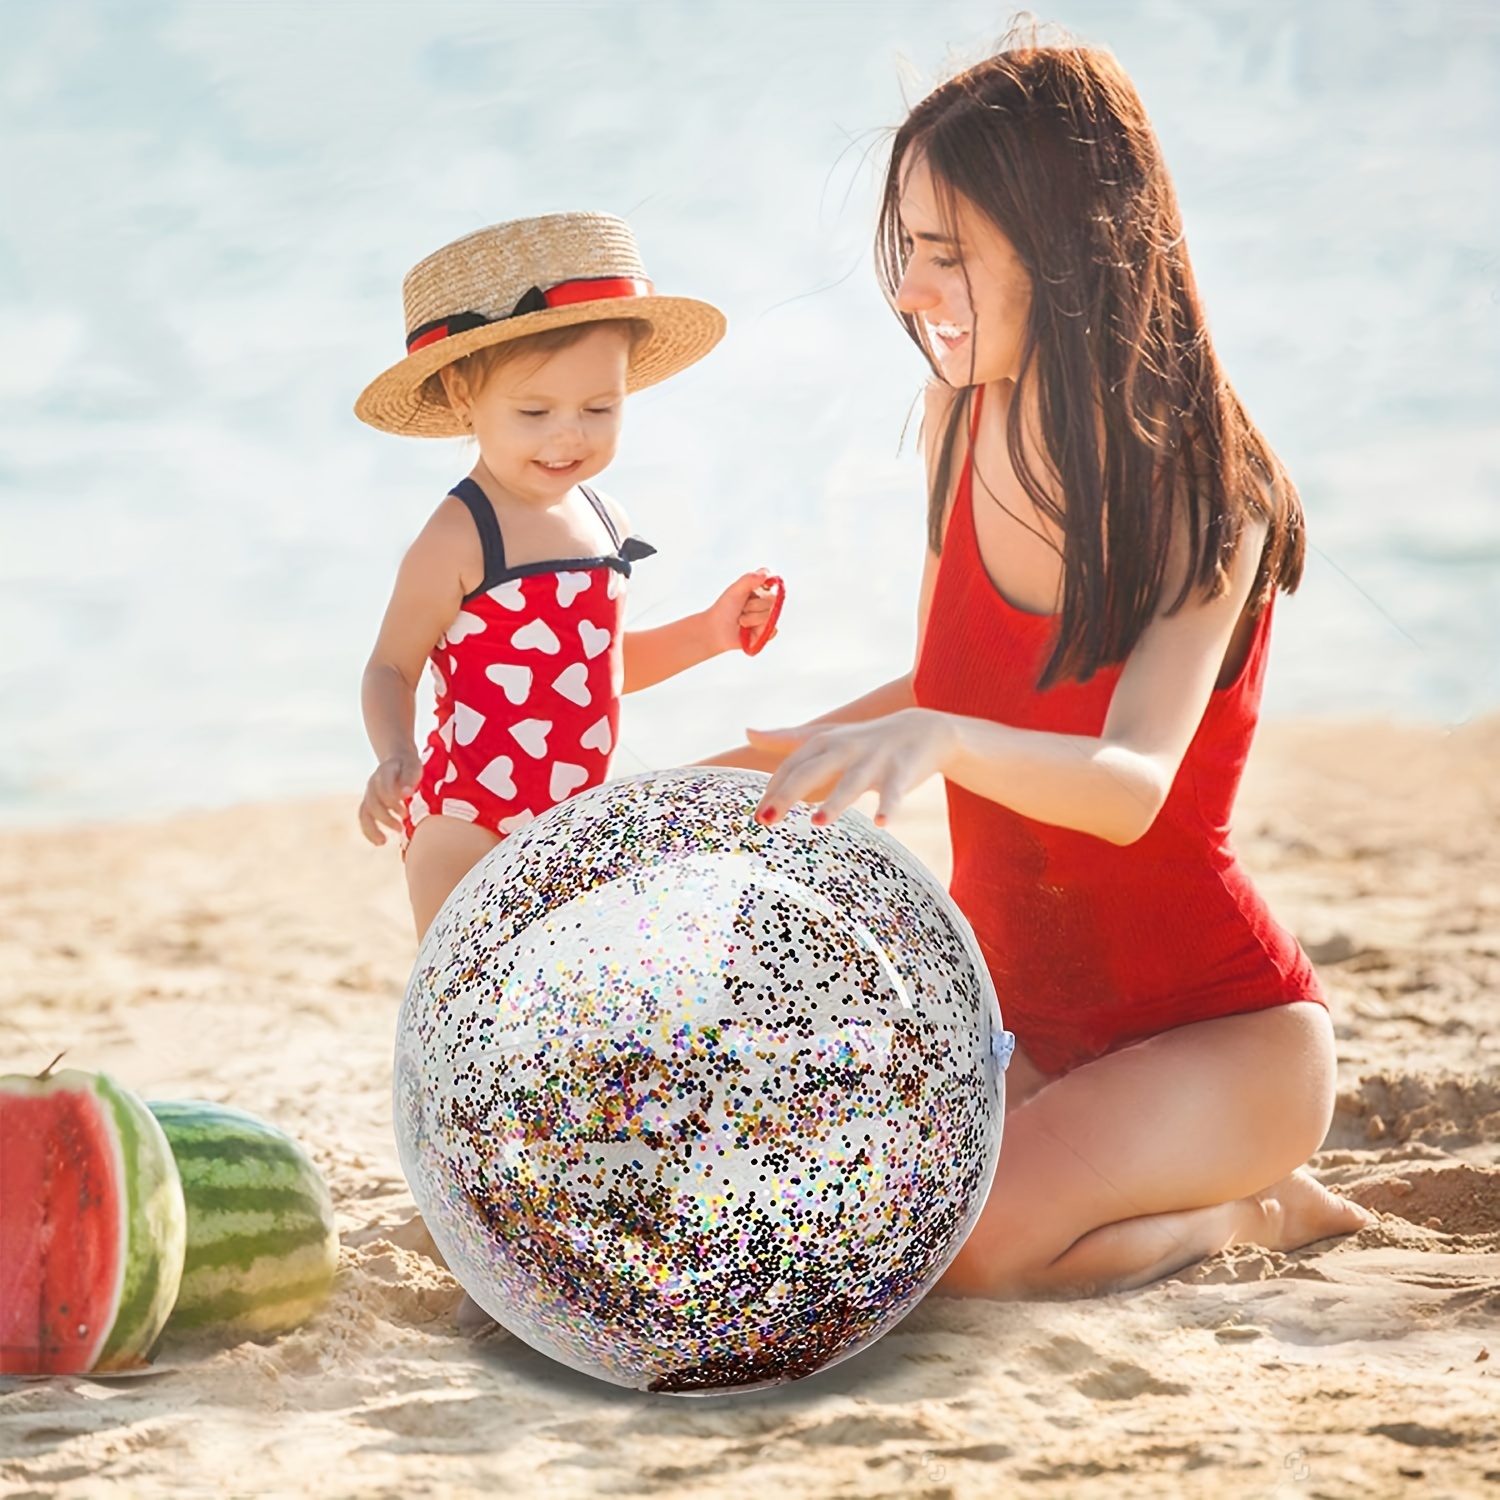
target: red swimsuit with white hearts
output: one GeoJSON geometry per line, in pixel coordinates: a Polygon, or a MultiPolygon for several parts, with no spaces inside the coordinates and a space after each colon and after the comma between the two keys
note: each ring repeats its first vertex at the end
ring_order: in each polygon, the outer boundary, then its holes
{"type": "Polygon", "coordinates": [[[567,796],[605,781],[617,736],[623,669],[623,615],[626,584],[633,563],[656,550],[636,537],[621,539],[607,509],[588,487],[579,487],[606,527],[616,550],[613,554],[507,567],[499,525],[491,503],[474,480],[466,478],[450,492],[471,511],[484,550],[484,582],[469,595],[429,658],[437,695],[437,724],[422,753],[424,773],[406,808],[404,830],[407,841],[422,818],[435,814],[475,823],[503,837],[567,796]]]}

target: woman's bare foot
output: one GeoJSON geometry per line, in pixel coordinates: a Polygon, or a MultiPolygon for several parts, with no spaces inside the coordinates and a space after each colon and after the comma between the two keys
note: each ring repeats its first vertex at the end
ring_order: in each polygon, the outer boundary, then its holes
{"type": "Polygon", "coordinates": [[[1280,1251],[1296,1249],[1319,1240],[1354,1232],[1376,1221],[1376,1214],[1331,1192],[1300,1168],[1244,1202],[1252,1207],[1253,1228],[1242,1237],[1247,1242],[1280,1251]]]}

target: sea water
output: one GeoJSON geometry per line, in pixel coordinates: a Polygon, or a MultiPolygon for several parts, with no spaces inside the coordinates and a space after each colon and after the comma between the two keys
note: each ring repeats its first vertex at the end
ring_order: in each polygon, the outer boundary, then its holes
{"type": "MultiPolygon", "coordinates": [[[[925,510],[913,412],[925,370],[877,292],[869,247],[886,132],[947,67],[979,57],[1005,26],[1005,9],[961,0],[409,4],[344,6],[174,4],[7,6],[0,10],[0,821],[110,816],[361,787],[371,763],[358,712],[358,683],[402,549],[473,456],[462,443],[402,440],[361,427],[349,410],[360,388],[401,354],[400,278],[414,261],[459,234],[505,218],[579,207],[625,214],[660,289],[710,299],[729,314],[729,337],[701,366],[631,400],[622,452],[604,482],[661,552],[636,570],[631,620],[649,626],[704,607],[740,572],[765,563],[787,579],[782,636],[757,660],[728,656],[627,702],[618,771],[676,763],[738,742],[743,726],[794,723],[908,669],[925,510]]],[[[1500,14],[1483,0],[1390,5],[1359,0],[1063,0],[1045,14],[1115,51],[1141,88],[1174,173],[1211,325],[1230,376],[1303,490],[1312,544],[1303,590],[1279,606],[1267,712],[1459,721],[1500,707],[1500,14]]]]}

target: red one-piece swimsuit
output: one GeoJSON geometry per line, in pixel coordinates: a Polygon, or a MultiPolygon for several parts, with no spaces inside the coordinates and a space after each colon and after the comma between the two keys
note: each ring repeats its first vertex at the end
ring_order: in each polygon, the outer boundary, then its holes
{"type": "MultiPolygon", "coordinates": [[[[946,785],[953,855],[952,896],[971,922],[996,985],[1005,1023],[1036,1067],[1054,1076],[1130,1043],[1182,1024],[1304,1000],[1325,1003],[1316,975],[1293,936],[1276,923],[1235,857],[1228,837],[1232,806],[1258,717],[1272,613],[1268,604],[1258,619],[1247,659],[1234,681],[1213,693],[1162,809],[1144,837],[1124,848],[1092,835],[1029,819],[950,782],[946,785]]],[[[980,559],[974,521],[971,452],[957,485],[913,689],[920,706],[1023,728],[1084,736],[1099,735],[1122,668],[1102,668],[1086,683],[1063,682],[1041,692],[1036,685],[1052,649],[1056,618],[1014,608],[995,588],[980,559]]]]}
{"type": "Polygon", "coordinates": [[[606,507],[588,487],[579,487],[607,529],[615,550],[609,555],[507,566],[501,532],[491,503],[474,480],[466,477],[450,492],[470,510],[483,547],[484,577],[480,587],[464,597],[461,609],[431,653],[430,666],[436,691],[437,723],[422,752],[424,774],[407,803],[404,824],[406,840],[425,817],[435,814],[472,822],[504,837],[569,795],[605,781],[618,733],[619,697],[623,679],[623,608],[631,565],[656,550],[637,537],[622,539],[606,507]]]}

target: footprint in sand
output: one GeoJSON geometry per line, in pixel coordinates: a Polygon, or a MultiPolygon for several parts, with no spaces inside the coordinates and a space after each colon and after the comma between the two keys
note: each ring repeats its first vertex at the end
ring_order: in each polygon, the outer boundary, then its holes
{"type": "Polygon", "coordinates": [[[1123,1361],[1114,1361],[1104,1370],[1092,1372],[1073,1382],[1075,1388],[1085,1395],[1097,1401],[1119,1401],[1132,1400],[1143,1395],[1162,1395],[1179,1396],[1191,1394],[1193,1388],[1180,1382],[1160,1380],[1142,1367],[1123,1361]]]}

